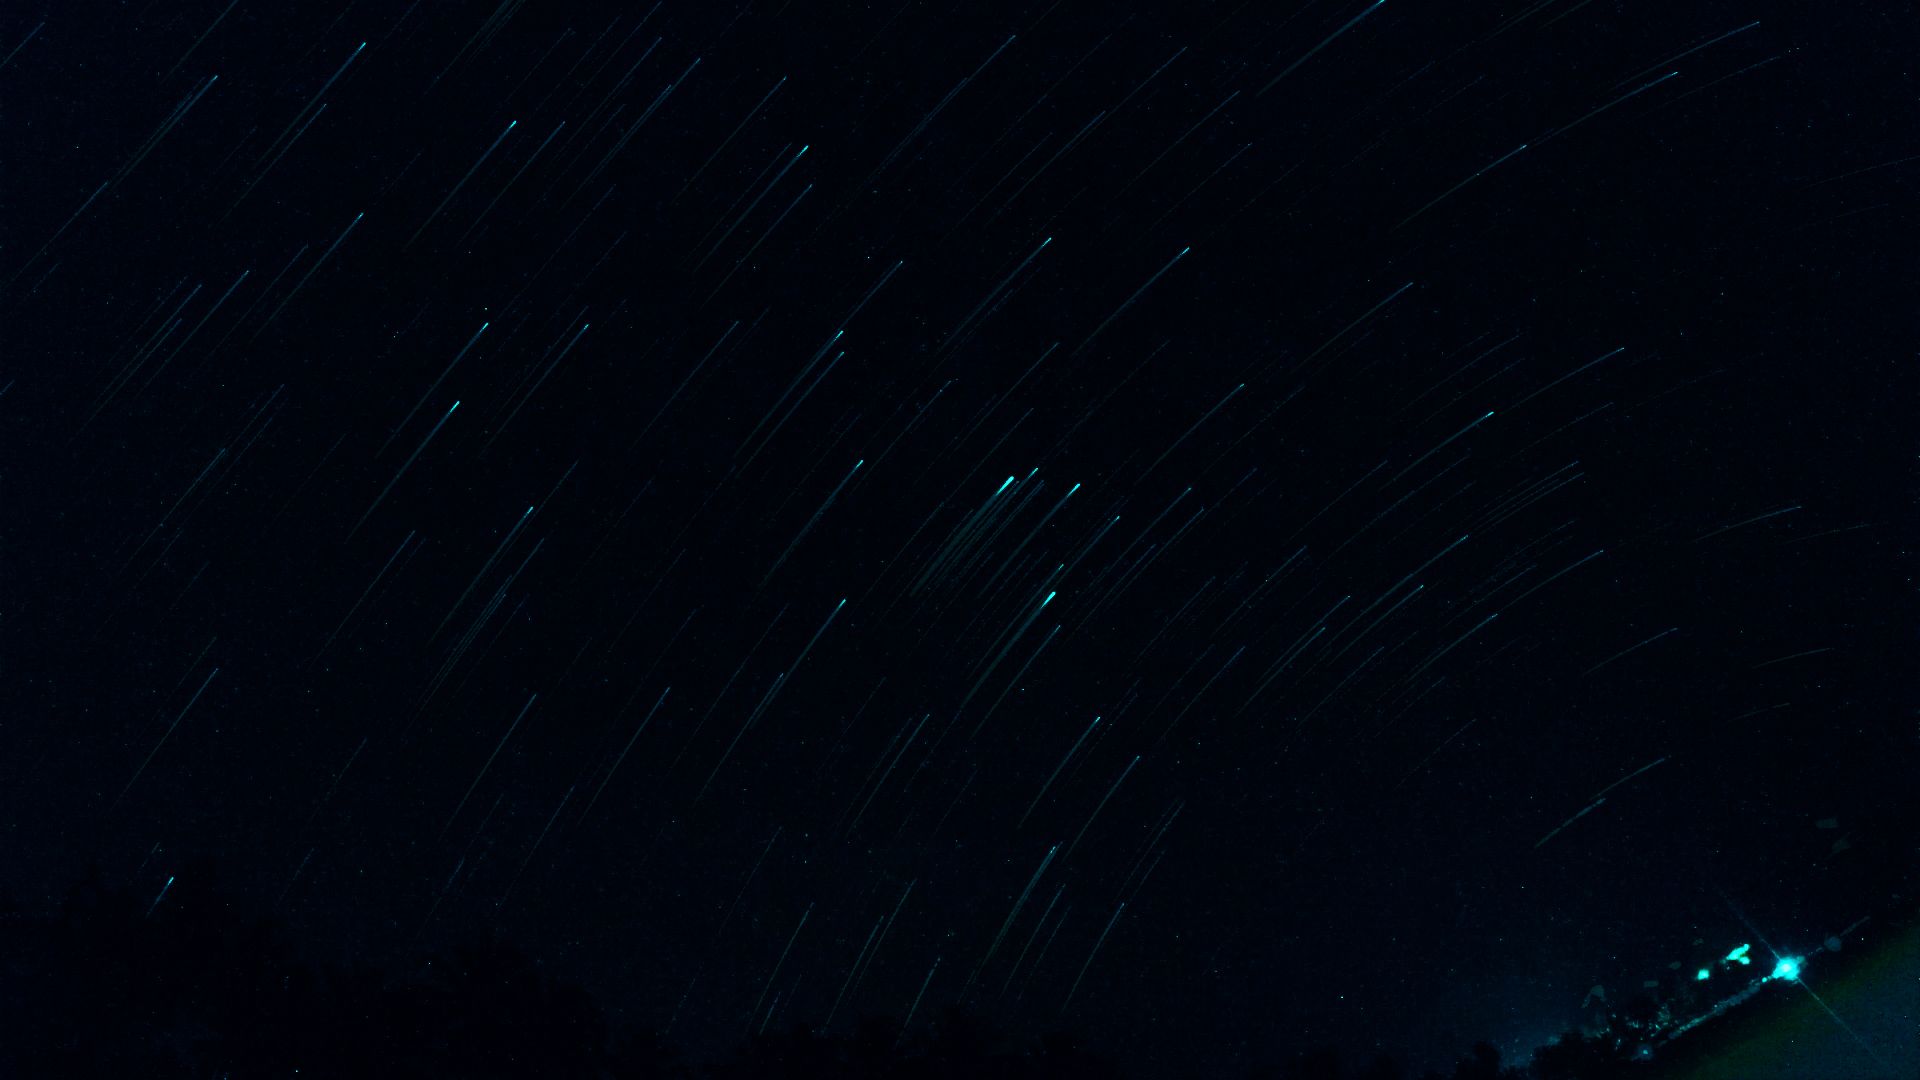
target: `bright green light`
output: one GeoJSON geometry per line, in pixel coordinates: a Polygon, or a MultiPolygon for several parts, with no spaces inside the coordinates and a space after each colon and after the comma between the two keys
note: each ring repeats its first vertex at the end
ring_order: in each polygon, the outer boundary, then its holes
{"type": "Polygon", "coordinates": [[[1702,968],[1697,971],[1696,980],[1703,981],[1710,977],[1710,971],[1706,968],[1702,968]]]}
{"type": "Polygon", "coordinates": [[[1725,959],[1730,962],[1737,962],[1743,965],[1751,965],[1751,958],[1747,955],[1750,950],[1750,944],[1743,944],[1730,952],[1725,959]]]}
{"type": "Polygon", "coordinates": [[[1791,980],[1797,978],[1800,962],[1798,958],[1788,957],[1780,959],[1772,973],[1771,978],[1791,980]]]}

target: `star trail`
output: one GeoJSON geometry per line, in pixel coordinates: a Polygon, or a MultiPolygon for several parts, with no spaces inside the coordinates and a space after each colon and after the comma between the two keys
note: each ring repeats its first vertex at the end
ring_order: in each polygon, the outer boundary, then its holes
{"type": "MultiPolygon", "coordinates": [[[[1482,1039],[1515,1066],[1567,1029],[1634,1031],[1622,1050],[1663,1056],[1704,1018],[1816,993],[1837,1041],[1817,1076],[1910,1076],[1920,1052],[1831,979],[1889,939],[1920,884],[1915,323],[1917,161],[1909,12],[1793,3],[939,3],[28,0],[0,7],[0,848],[10,913],[52,912],[82,879],[136,898],[133,920],[163,929],[213,889],[264,915],[314,964],[411,964],[477,938],[505,943],[603,1008],[610,1024],[710,1060],[786,1030],[845,1037],[882,1015],[908,1049],[964,1011],[1019,1041],[1067,1030],[1131,1077],[1265,1076],[1314,1046],[1444,1068],[1482,1039]]],[[[499,1075],[577,1075],[557,1059],[499,1075]]]]}

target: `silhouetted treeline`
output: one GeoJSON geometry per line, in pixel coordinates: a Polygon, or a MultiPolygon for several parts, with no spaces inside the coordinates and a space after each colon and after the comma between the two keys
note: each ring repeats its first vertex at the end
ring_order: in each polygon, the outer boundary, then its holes
{"type": "MultiPolygon", "coordinates": [[[[616,1032],[587,992],[552,978],[521,951],[497,939],[472,940],[397,972],[369,963],[323,968],[301,960],[270,919],[248,914],[215,888],[213,867],[201,863],[182,872],[157,898],[105,886],[95,877],[72,889],[55,911],[35,911],[0,902],[0,1076],[11,1078],[170,1077],[541,1078],[548,1080],[733,1080],[837,1078],[883,1080],[1122,1080],[1124,1070],[1062,1031],[1020,1042],[959,1006],[936,1011],[908,1032],[894,1019],[866,1018],[847,1035],[825,1035],[803,1027],[752,1036],[722,1061],[689,1062],[649,1031],[616,1032]]],[[[1622,1007],[1605,1033],[1568,1033],[1523,1064],[1505,1064],[1491,1045],[1478,1044],[1450,1068],[1412,1073],[1390,1058],[1347,1063],[1332,1049],[1310,1052],[1244,1073],[1250,1080],[1647,1080],[1664,1071],[1630,1059],[1644,1032],[1644,1009],[1622,1007]]]]}
{"type": "Polygon", "coordinates": [[[904,1034],[898,1021],[867,1019],[848,1036],[823,1036],[803,1029],[755,1036],[723,1061],[691,1063],[648,1033],[616,1033],[585,991],[548,977],[527,955],[498,940],[471,941],[399,974],[370,964],[324,969],[302,962],[268,919],[249,915],[211,887],[213,868],[201,864],[181,873],[157,900],[90,880],[72,890],[55,912],[31,912],[16,903],[0,904],[0,1075],[9,1078],[321,1078],[540,1078],[546,1080],[731,1080],[832,1077],[919,1080],[990,1076],[1010,1080],[1121,1080],[1117,1065],[1058,1033],[1019,1046],[963,1010],[952,1009],[904,1034]]]}

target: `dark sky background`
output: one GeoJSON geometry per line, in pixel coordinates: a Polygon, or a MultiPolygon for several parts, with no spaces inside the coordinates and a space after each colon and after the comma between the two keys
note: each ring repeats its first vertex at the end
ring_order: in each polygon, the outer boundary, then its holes
{"type": "Polygon", "coordinates": [[[1065,1021],[1146,1077],[1217,1075],[1318,1042],[1438,1060],[1483,1037],[1518,1052],[1575,1023],[1593,985],[1615,997],[1750,941],[1809,947],[1912,885],[1920,836],[1915,529],[1920,147],[1912,19],[1893,5],[1815,3],[956,3],[13,1],[0,10],[0,856],[13,894],[45,903],[92,867],[155,892],[199,856],[325,961],[404,954],[491,925],[640,1025],[700,1052],[756,1030],[968,1001],[1022,1032],[1065,1021]]]}

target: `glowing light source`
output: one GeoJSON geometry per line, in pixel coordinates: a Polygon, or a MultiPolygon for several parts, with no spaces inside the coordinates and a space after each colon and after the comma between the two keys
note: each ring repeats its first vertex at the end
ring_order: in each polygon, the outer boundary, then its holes
{"type": "Polygon", "coordinates": [[[1751,945],[1743,944],[1730,952],[1725,959],[1728,962],[1736,962],[1742,965],[1751,965],[1751,959],[1748,955],[1751,945]]]}
{"type": "Polygon", "coordinates": [[[1770,977],[1776,979],[1782,979],[1791,980],[1797,978],[1800,965],[1800,959],[1796,957],[1784,957],[1779,960],[1770,977]]]}
{"type": "Polygon", "coordinates": [[[1706,968],[1702,968],[1697,970],[1696,977],[1696,981],[1704,981],[1710,977],[1710,971],[1706,968]]]}

